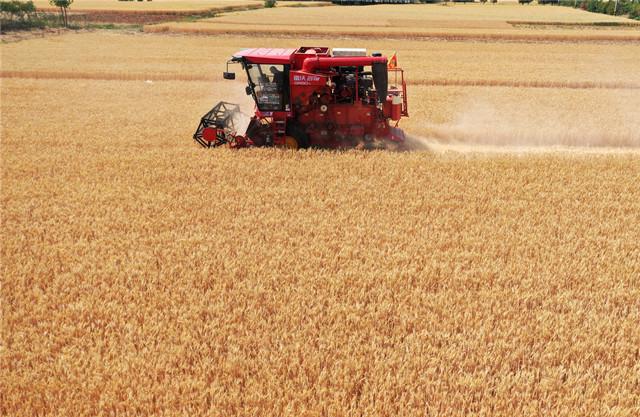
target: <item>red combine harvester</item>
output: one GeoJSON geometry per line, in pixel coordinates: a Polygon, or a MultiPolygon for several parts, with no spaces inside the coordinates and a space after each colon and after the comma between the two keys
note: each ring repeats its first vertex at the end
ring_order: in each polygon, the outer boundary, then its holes
{"type": "Polygon", "coordinates": [[[397,67],[395,54],[390,61],[379,53],[367,57],[365,49],[344,49],[321,47],[301,47],[297,49],[247,49],[236,53],[227,63],[227,71],[223,75],[225,79],[235,80],[235,73],[229,72],[228,64],[240,63],[248,76],[247,95],[251,95],[255,101],[255,114],[251,118],[244,135],[239,135],[235,128],[242,116],[238,105],[220,101],[202,120],[193,138],[204,147],[213,147],[227,144],[232,147],[271,146],[294,148],[377,148],[396,147],[404,142],[405,134],[397,126],[402,116],[408,117],[406,89],[403,70],[397,67]]]}

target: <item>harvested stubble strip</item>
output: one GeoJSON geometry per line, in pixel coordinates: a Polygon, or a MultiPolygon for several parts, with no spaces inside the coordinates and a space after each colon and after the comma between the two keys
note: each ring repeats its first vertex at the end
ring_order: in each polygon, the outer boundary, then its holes
{"type": "MultiPolygon", "coordinates": [[[[557,81],[541,81],[481,79],[409,79],[406,84],[413,85],[436,86],[501,87],[572,89],[640,89],[640,84],[631,82],[605,82],[583,81],[579,82],[557,81]]],[[[0,78],[56,79],[79,79],[133,81],[145,80],[162,81],[208,81],[221,80],[221,76],[214,77],[194,74],[141,73],[83,72],[73,71],[0,71],[0,78]]]]}

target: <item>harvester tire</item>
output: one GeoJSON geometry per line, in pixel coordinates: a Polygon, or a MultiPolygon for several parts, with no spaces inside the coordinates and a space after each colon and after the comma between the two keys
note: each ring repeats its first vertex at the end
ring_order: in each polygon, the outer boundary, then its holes
{"type": "Polygon", "coordinates": [[[309,147],[309,138],[306,132],[301,126],[296,124],[291,125],[287,126],[287,135],[292,137],[296,140],[299,149],[305,149],[309,147]]]}

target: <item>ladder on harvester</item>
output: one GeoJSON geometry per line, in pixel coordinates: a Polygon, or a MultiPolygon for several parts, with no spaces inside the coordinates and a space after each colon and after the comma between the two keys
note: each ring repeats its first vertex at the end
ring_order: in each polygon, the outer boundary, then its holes
{"type": "Polygon", "coordinates": [[[286,145],[286,118],[276,119],[274,116],[273,123],[274,138],[273,143],[276,145],[286,145]]]}

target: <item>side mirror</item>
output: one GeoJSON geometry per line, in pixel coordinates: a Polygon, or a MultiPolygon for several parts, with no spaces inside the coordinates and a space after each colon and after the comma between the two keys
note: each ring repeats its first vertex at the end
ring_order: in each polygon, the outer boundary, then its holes
{"type": "Polygon", "coordinates": [[[235,73],[231,72],[223,72],[223,78],[227,80],[235,80],[235,73]]]}
{"type": "Polygon", "coordinates": [[[246,95],[250,95],[252,94],[252,90],[250,86],[246,86],[248,87],[245,87],[245,91],[246,95]]]}

